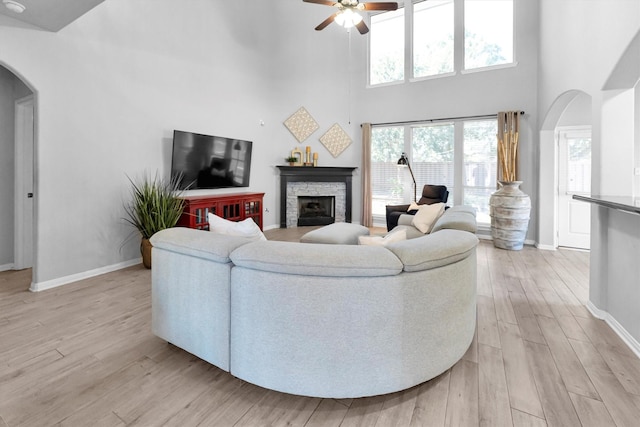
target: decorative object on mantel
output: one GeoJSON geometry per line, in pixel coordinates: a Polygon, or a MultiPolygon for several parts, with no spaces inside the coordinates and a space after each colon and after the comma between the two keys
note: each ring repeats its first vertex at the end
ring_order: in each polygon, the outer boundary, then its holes
{"type": "Polygon", "coordinates": [[[290,161],[290,166],[302,166],[303,162],[303,153],[300,149],[296,148],[292,150],[289,159],[294,158],[296,158],[295,159],[292,165],[290,161]]]}
{"type": "Polygon", "coordinates": [[[284,124],[287,128],[297,140],[300,143],[307,139],[307,138],[320,127],[315,120],[304,107],[302,107],[298,110],[286,120],[285,119],[284,124]]]}
{"type": "Polygon", "coordinates": [[[495,247],[510,250],[518,250],[522,249],[527,232],[531,206],[530,197],[518,188],[523,182],[517,180],[519,125],[519,111],[498,112],[498,132],[497,136],[498,166],[497,175],[500,188],[490,198],[491,233],[495,247]]]}
{"type": "Polygon", "coordinates": [[[320,138],[321,142],[333,156],[336,159],[352,142],[351,138],[348,135],[340,126],[340,125],[336,123],[320,138]]]}
{"type": "Polygon", "coordinates": [[[295,166],[295,165],[299,158],[294,156],[287,156],[289,157],[285,157],[285,161],[289,163],[290,166],[295,166]]]}
{"type": "Polygon", "coordinates": [[[317,153],[313,153],[313,156],[312,154],[310,145],[306,147],[306,152],[305,157],[304,166],[316,166],[313,161],[314,157],[317,161],[317,153]]]}

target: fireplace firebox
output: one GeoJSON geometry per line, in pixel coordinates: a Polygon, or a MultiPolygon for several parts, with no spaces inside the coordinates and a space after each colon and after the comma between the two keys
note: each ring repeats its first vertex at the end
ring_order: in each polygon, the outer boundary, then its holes
{"type": "Polygon", "coordinates": [[[335,196],[298,196],[298,217],[297,226],[323,225],[327,225],[335,222],[335,196]]]}
{"type": "Polygon", "coordinates": [[[280,228],[297,227],[298,210],[297,197],[304,196],[314,197],[330,195],[335,196],[334,207],[335,222],[351,222],[352,212],[352,174],[356,167],[311,167],[277,166],[280,172],[280,228]]]}

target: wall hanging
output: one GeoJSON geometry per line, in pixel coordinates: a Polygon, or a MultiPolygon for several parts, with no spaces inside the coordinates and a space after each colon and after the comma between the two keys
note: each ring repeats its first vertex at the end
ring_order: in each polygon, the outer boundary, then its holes
{"type": "Polygon", "coordinates": [[[302,107],[298,110],[286,120],[285,119],[284,124],[287,128],[297,140],[298,142],[302,142],[305,140],[320,127],[315,120],[304,107],[302,107]]]}
{"type": "Polygon", "coordinates": [[[328,151],[336,158],[352,143],[351,139],[345,131],[336,122],[320,139],[321,143],[325,146],[328,151]]]}

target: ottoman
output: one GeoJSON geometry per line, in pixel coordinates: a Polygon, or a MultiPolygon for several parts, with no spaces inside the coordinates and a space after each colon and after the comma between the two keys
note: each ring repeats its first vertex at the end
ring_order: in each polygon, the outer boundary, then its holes
{"type": "Polygon", "coordinates": [[[305,243],[343,244],[354,245],[358,245],[358,237],[369,235],[369,229],[361,225],[349,223],[340,222],[338,223],[334,223],[309,232],[305,234],[301,237],[300,242],[305,243]]]}

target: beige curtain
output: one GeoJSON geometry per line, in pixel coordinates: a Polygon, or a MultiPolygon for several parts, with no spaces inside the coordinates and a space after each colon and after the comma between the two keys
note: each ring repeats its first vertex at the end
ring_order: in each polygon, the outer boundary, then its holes
{"type": "Polygon", "coordinates": [[[519,111],[509,111],[505,112],[498,112],[497,117],[498,121],[497,142],[498,161],[497,164],[497,177],[498,181],[516,181],[518,178],[518,149],[519,127],[519,111]]]}
{"type": "Polygon", "coordinates": [[[362,171],[361,175],[362,185],[362,213],[361,224],[367,227],[373,227],[372,206],[371,175],[371,123],[365,123],[361,125],[362,131],[362,171]]]}

